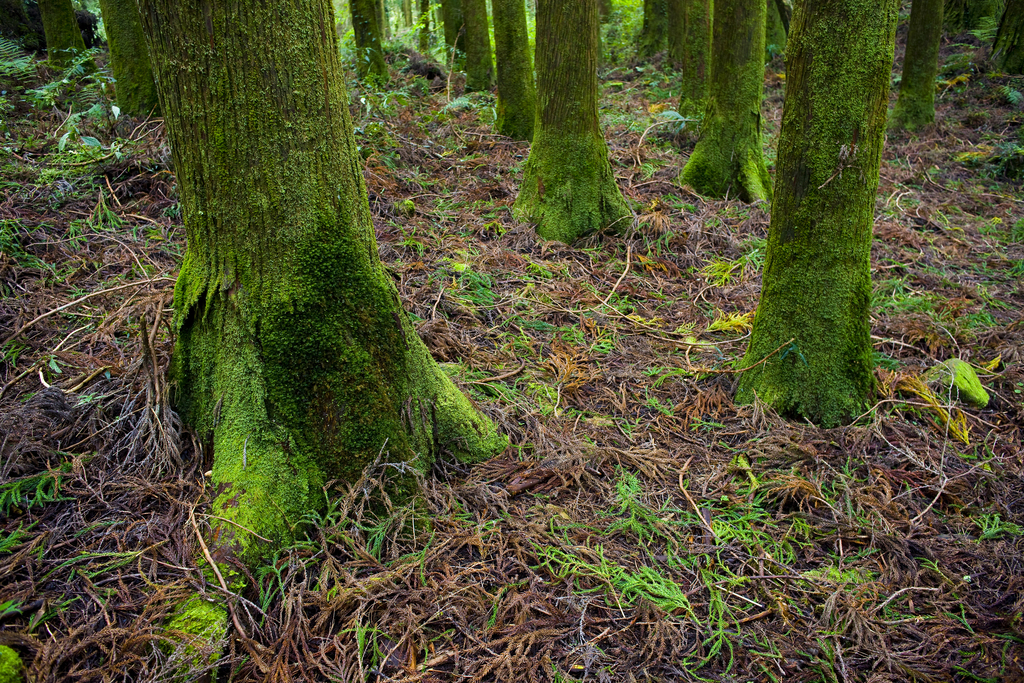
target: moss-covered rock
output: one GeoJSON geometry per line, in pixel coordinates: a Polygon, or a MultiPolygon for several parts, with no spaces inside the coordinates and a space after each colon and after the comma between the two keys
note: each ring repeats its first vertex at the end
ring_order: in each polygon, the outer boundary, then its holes
{"type": "Polygon", "coordinates": [[[0,645],[0,683],[21,683],[24,679],[23,673],[24,667],[20,657],[14,650],[6,646],[0,645]]]}
{"type": "Polygon", "coordinates": [[[934,387],[941,387],[939,393],[940,397],[949,397],[975,407],[983,408],[988,405],[990,398],[988,393],[982,385],[974,369],[967,363],[958,359],[952,358],[931,369],[926,375],[926,382],[934,387]]]}

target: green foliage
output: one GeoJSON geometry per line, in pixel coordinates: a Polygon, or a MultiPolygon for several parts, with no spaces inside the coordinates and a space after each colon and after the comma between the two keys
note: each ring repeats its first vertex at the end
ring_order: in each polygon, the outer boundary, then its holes
{"type": "Polygon", "coordinates": [[[18,43],[4,38],[0,38],[0,78],[18,81],[26,80],[35,75],[35,62],[29,54],[24,51],[18,43]]]}
{"type": "Polygon", "coordinates": [[[57,469],[13,480],[0,485],[0,515],[9,516],[18,508],[27,509],[65,499],[60,496],[61,476],[71,471],[71,462],[66,462],[57,469]]]}
{"type": "Polygon", "coordinates": [[[998,91],[1008,104],[1018,107],[1024,105],[1024,94],[1008,85],[1001,85],[998,89],[998,91]]]}
{"type": "Polygon", "coordinates": [[[102,84],[108,79],[96,74],[93,60],[101,51],[97,48],[78,53],[56,79],[26,92],[29,100],[34,106],[41,108],[49,108],[73,96],[76,101],[85,104],[94,104],[100,100],[102,84]]]}
{"type": "Polygon", "coordinates": [[[610,65],[616,65],[626,63],[635,56],[637,44],[637,38],[642,28],[643,20],[643,0],[616,0],[612,5],[612,10],[606,23],[602,25],[601,43],[603,50],[603,62],[610,65]]]}

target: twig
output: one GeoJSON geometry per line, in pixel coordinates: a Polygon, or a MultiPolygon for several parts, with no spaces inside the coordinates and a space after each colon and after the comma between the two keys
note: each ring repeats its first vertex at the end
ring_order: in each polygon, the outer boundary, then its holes
{"type": "Polygon", "coordinates": [[[436,310],[439,303],[443,294],[445,287],[446,286],[442,285],[439,292],[438,296],[432,308],[431,313],[431,320],[434,320],[436,317],[436,310]]]}
{"type": "Polygon", "coordinates": [[[258,534],[252,530],[232,520],[216,515],[205,513],[199,513],[206,517],[213,518],[226,522],[233,525],[259,539],[270,544],[272,541],[258,534]]]}
{"type": "Polygon", "coordinates": [[[79,304],[93,297],[113,292],[132,287],[141,287],[161,281],[174,281],[174,278],[164,277],[153,278],[153,279],[130,283],[111,288],[100,290],[90,293],[38,316],[23,326],[3,340],[0,345],[5,344],[18,337],[28,329],[37,323],[61,311],[79,304]]]}
{"type": "Polygon", "coordinates": [[[526,367],[526,361],[524,360],[518,369],[516,369],[497,376],[481,380],[476,380],[468,381],[467,383],[482,385],[491,382],[495,382],[512,377],[520,373],[526,367]]]}
{"type": "MultiPolygon", "coordinates": [[[[190,511],[190,520],[195,532],[203,554],[216,576],[223,590],[230,595],[235,595],[229,589],[217,565],[213,559],[199,529],[195,519],[194,509],[190,511]]],[[[227,606],[231,616],[234,625],[243,638],[249,639],[247,633],[240,624],[234,609],[230,601],[226,601],[227,606]]]]}
{"type": "Polygon", "coordinates": [[[74,386],[67,390],[71,393],[77,392],[98,376],[105,371],[110,369],[111,366],[101,366],[95,370],[74,386]]]}
{"type": "Polygon", "coordinates": [[[631,245],[627,245],[627,256],[625,268],[622,274],[617,281],[608,295],[601,304],[590,309],[590,311],[595,312],[600,308],[607,305],[610,299],[614,294],[618,287],[629,272],[631,265],[631,245]]]}
{"type": "Polygon", "coordinates": [[[693,508],[705,529],[717,540],[717,536],[709,522],[705,519],[703,514],[685,487],[683,481],[683,472],[680,470],[679,477],[679,488],[693,508]]]}
{"type": "Polygon", "coordinates": [[[83,166],[103,161],[114,156],[113,152],[98,158],[82,162],[63,164],[63,166],[72,167],[83,166]]]}
{"type": "Polygon", "coordinates": [[[759,361],[747,367],[738,370],[732,369],[718,369],[695,367],[691,366],[687,367],[687,371],[698,373],[727,374],[737,374],[745,372],[754,368],[764,363],[777,353],[787,346],[795,342],[795,338],[791,338],[790,340],[784,343],[759,361]]]}

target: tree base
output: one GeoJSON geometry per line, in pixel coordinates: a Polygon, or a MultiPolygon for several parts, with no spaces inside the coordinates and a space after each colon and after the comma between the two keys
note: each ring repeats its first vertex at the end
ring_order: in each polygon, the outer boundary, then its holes
{"type": "Polygon", "coordinates": [[[914,132],[934,123],[935,110],[933,102],[926,102],[901,96],[892,110],[887,126],[892,130],[903,130],[914,132]]]}
{"type": "Polygon", "coordinates": [[[772,194],[771,178],[763,161],[760,134],[756,132],[743,136],[749,139],[736,139],[739,135],[727,136],[720,130],[725,126],[720,122],[705,120],[701,136],[679,178],[679,183],[688,185],[701,195],[717,198],[733,197],[748,203],[760,200],[770,201],[772,194]]]}

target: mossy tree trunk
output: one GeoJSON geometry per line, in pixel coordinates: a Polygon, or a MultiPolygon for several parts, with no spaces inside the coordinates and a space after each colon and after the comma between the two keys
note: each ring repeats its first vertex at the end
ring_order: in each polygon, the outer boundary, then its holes
{"type": "Polygon", "coordinates": [[[413,26],[413,15],[412,0],[402,0],[403,24],[405,28],[409,28],[413,26]]]}
{"type": "Polygon", "coordinates": [[[15,40],[19,40],[30,32],[29,21],[22,0],[0,0],[0,37],[15,40]]]}
{"type": "Polygon", "coordinates": [[[668,32],[668,0],[644,0],[643,24],[638,43],[637,56],[641,59],[649,59],[665,48],[668,32]]]}
{"type": "Polygon", "coordinates": [[[154,111],[158,103],[157,92],[136,0],[100,0],[100,7],[108,40],[111,64],[116,86],[116,97],[118,106],[123,113],[134,116],[144,116],[154,111]]]}
{"type": "Polygon", "coordinates": [[[466,71],[466,91],[479,91],[488,90],[494,85],[494,69],[490,38],[490,29],[487,12],[487,0],[461,0],[465,27],[466,71]]]}
{"type": "Polygon", "coordinates": [[[628,228],[629,211],[617,186],[608,158],[608,150],[598,120],[598,23],[597,0],[538,0],[536,46],[537,72],[537,112],[533,142],[514,209],[517,218],[536,222],[539,236],[569,244],[589,233],[614,226],[619,232],[628,228]]]}
{"type": "Polygon", "coordinates": [[[762,151],[760,103],[762,97],[764,74],[765,0],[714,0],[712,54],[707,97],[699,139],[681,175],[681,181],[700,193],[713,197],[737,197],[746,202],[771,198],[771,186],[762,151]]]}
{"type": "Polygon", "coordinates": [[[465,47],[465,35],[464,20],[461,0],[441,0],[445,41],[449,48],[453,48],[458,52],[464,53],[465,47]]]}
{"type": "Polygon", "coordinates": [[[871,237],[893,57],[898,0],[804,0],[797,5],[792,22],[787,55],[787,82],[776,178],[761,296],[743,367],[767,360],[741,375],[737,400],[746,404],[757,396],[782,414],[830,427],[847,421],[863,412],[874,383],[869,321],[871,237]]]}
{"type": "Polygon", "coordinates": [[[954,34],[980,28],[984,19],[996,16],[1002,8],[1002,0],[944,0],[944,24],[947,30],[954,34]]]}
{"type": "Polygon", "coordinates": [[[710,63],[712,32],[712,0],[669,0],[669,55],[673,62],[679,66],[682,73],[682,84],[678,112],[686,117],[698,117],[703,115],[707,91],[707,81],[710,63]]]}
{"type": "MultiPolygon", "coordinates": [[[[378,258],[360,157],[357,153],[329,0],[234,5],[203,0],[142,0],[141,7],[177,175],[187,236],[187,249],[175,290],[173,323],[178,336],[171,367],[176,407],[213,455],[213,513],[239,526],[214,521],[213,543],[218,557],[235,555],[252,562],[291,538],[304,515],[324,504],[323,486],[332,479],[354,482],[365,466],[384,452],[388,462],[424,470],[443,452],[468,462],[498,454],[507,442],[438,368],[402,309],[395,285],[378,258]],[[272,540],[261,543],[249,531],[272,540]]],[[[404,493],[414,493],[413,477],[406,475],[404,493]]]]}
{"type": "Polygon", "coordinates": [[[431,0],[419,0],[419,22],[418,45],[419,51],[426,54],[430,48],[431,21],[430,12],[431,0]]]}
{"type": "Polygon", "coordinates": [[[1008,73],[1019,74],[1024,74],[1024,0],[1008,0],[1000,22],[992,53],[993,61],[998,68],[1008,73]]]}
{"type": "Polygon", "coordinates": [[[388,76],[387,66],[384,60],[381,35],[377,21],[376,0],[349,0],[353,29],[357,50],[357,71],[362,79],[368,78],[380,80],[386,80],[388,76]]]}
{"type": "Polygon", "coordinates": [[[45,34],[48,60],[56,67],[61,68],[66,66],[73,61],[76,55],[85,51],[85,44],[78,25],[74,9],[70,0],[39,0],[38,4],[45,34]]]}
{"type": "Polygon", "coordinates": [[[783,15],[780,11],[779,3],[774,0],[766,0],[766,61],[770,60],[772,53],[781,53],[785,51],[788,29],[783,19],[783,15]]]}
{"type": "Polygon", "coordinates": [[[898,100],[889,121],[890,128],[916,130],[934,121],[935,80],[938,69],[938,60],[942,29],[943,0],[913,0],[898,100]]]}
{"type": "Polygon", "coordinates": [[[390,25],[387,7],[384,0],[375,0],[375,12],[380,36],[382,40],[390,38],[390,25]]]}
{"type": "Polygon", "coordinates": [[[536,112],[536,96],[526,17],[525,0],[493,0],[493,11],[497,68],[497,85],[498,95],[496,128],[499,133],[520,140],[532,141],[536,112]]]}

